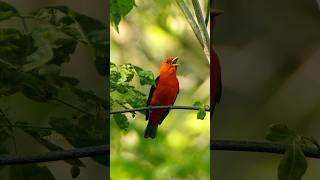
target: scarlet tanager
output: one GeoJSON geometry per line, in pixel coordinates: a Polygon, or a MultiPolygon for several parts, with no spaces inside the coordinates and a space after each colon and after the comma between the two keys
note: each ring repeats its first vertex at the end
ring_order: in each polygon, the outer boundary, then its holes
{"type": "MultiPolygon", "coordinates": [[[[210,53],[210,62],[211,60],[210,67],[210,86],[211,92],[210,96],[211,108],[211,117],[213,117],[213,114],[216,104],[220,102],[221,96],[222,87],[221,78],[221,69],[218,56],[213,48],[212,44],[211,42],[210,53]]],[[[214,10],[214,11],[212,14],[212,18],[210,30],[211,34],[211,39],[213,36],[213,32],[215,25],[215,16],[219,15],[223,13],[222,11],[218,11],[214,10]]]]}
{"type": "MultiPolygon", "coordinates": [[[[155,83],[151,88],[147,102],[147,106],[164,106],[173,105],[179,92],[179,82],[176,73],[178,64],[177,63],[178,58],[166,57],[162,63],[160,69],[160,75],[156,78],[155,83]]],[[[154,109],[150,111],[148,109],[146,112],[146,119],[148,122],[145,132],[144,137],[147,138],[152,138],[152,139],[156,137],[158,125],[160,125],[169,113],[169,109],[154,109]]]]}

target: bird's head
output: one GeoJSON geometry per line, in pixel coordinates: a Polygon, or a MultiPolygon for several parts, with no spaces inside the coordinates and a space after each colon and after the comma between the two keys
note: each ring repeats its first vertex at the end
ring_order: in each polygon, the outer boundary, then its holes
{"type": "Polygon", "coordinates": [[[172,58],[174,57],[166,57],[162,63],[160,69],[160,74],[165,73],[169,73],[173,72],[175,73],[179,64],[177,64],[178,58],[179,57],[172,58]]]}

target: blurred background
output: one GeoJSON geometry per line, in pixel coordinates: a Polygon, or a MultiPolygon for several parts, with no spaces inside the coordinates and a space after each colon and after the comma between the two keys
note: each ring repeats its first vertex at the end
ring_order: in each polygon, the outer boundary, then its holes
{"type": "MultiPolygon", "coordinates": [[[[214,45],[221,62],[223,89],[221,103],[217,106],[213,128],[214,139],[253,140],[264,141],[269,125],[275,123],[285,123],[291,128],[302,134],[312,136],[320,142],[320,80],[319,76],[320,62],[320,11],[316,0],[305,0],[259,1],[247,0],[243,1],[215,0],[215,8],[223,10],[224,14],[217,17],[214,35],[214,45]]],[[[278,155],[259,153],[230,152],[214,151],[213,178],[219,180],[235,179],[240,180],[268,180],[277,179],[277,167],[281,157],[278,155]]],[[[320,179],[320,161],[315,159],[308,159],[308,169],[303,179],[308,180],[320,179]]]]}
{"type": "MultiPolygon", "coordinates": [[[[168,56],[178,56],[180,65],[177,73],[180,84],[180,92],[174,105],[179,105],[192,106],[195,101],[200,101],[209,105],[209,75],[210,69],[204,53],[200,45],[175,1],[169,0],[158,0],[150,1],[136,0],[136,7],[120,22],[119,29],[119,33],[113,28],[110,29],[111,43],[111,61],[118,65],[129,63],[140,67],[146,70],[150,70],[154,73],[155,77],[158,76],[161,61],[168,56]]],[[[111,155],[111,178],[123,180],[126,179],[134,180],[147,179],[172,179],[179,180],[210,179],[210,161],[209,140],[210,136],[209,119],[209,112],[204,120],[197,120],[196,115],[197,111],[176,110],[172,110],[164,121],[159,127],[156,139],[145,139],[143,136],[145,128],[147,124],[143,115],[138,113],[136,117],[132,119],[131,114],[127,114],[130,122],[129,128],[127,132],[122,132],[114,121],[110,121],[111,155]]],[[[141,86],[136,78],[132,85],[147,95],[149,94],[150,86],[141,86]]],[[[207,1],[200,1],[203,9],[207,7],[207,1]]],[[[192,8],[191,3],[188,8],[192,8]]]]}
{"type": "MultiPolygon", "coordinates": [[[[0,105],[3,109],[8,108],[7,111],[10,119],[20,121],[26,121],[33,125],[42,126],[48,126],[48,117],[53,114],[66,115],[70,114],[71,109],[58,103],[54,104],[37,103],[24,97],[20,92],[16,95],[11,97],[1,97],[0,105]]],[[[106,84],[105,77],[99,75],[95,69],[94,60],[91,50],[82,44],[78,44],[75,53],[73,54],[69,63],[64,63],[61,74],[67,76],[73,77],[79,80],[79,87],[85,90],[91,90],[97,95],[105,99],[106,89],[106,84]]],[[[67,6],[72,9],[106,23],[107,17],[107,2],[103,0],[95,0],[91,1],[83,0],[30,0],[26,1],[16,0],[8,0],[7,2],[14,6],[20,13],[25,15],[40,8],[47,6],[56,6],[58,5],[67,6]]],[[[47,149],[40,145],[34,140],[19,129],[14,129],[17,148],[17,154],[34,154],[48,151],[47,149]]],[[[89,158],[83,158],[82,161],[86,164],[87,168],[81,168],[81,173],[77,179],[80,180],[86,180],[95,177],[95,179],[104,179],[108,176],[106,167],[96,162],[89,158]]],[[[73,179],[70,174],[70,165],[62,161],[54,161],[56,162],[40,163],[39,166],[46,165],[50,170],[56,179],[61,179],[66,180],[73,179]]],[[[62,137],[57,134],[53,134],[48,140],[67,149],[74,148],[62,137]]],[[[20,19],[12,18],[1,22],[0,27],[3,28],[22,28],[20,19]]],[[[4,168],[0,170],[0,179],[9,179],[9,168],[4,168]]],[[[6,146],[13,155],[15,153],[11,139],[6,142],[6,146]]],[[[27,21],[29,28],[37,26],[37,24],[27,21]]],[[[65,97],[66,101],[71,97],[65,97]]]]}

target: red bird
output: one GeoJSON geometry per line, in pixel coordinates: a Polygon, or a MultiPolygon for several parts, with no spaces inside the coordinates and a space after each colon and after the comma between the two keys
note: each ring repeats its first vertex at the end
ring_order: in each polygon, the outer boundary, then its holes
{"type": "MultiPolygon", "coordinates": [[[[173,105],[179,92],[179,82],[176,73],[178,64],[177,63],[178,58],[166,57],[162,63],[160,69],[160,75],[156,79],[156,84],[151,87],[149,95],[147,102],[147,106],[164,106],[173,105]]],[[[151,139],[156,137],[158,125],[160,125],[169,113],[169,109],[153,109],[150,113],[148,109],[146,112],[146,120],[149,120],[145,132],[144,137],[146,138],[150,137],[151,139]]]]}
{"type": "MultiPolygon", "coordinates": [[[[211,107],[211,119],[213,116],[213,114],[216,104],[220,102],[221,96],[222,87],[221,78],[221,69],[218,56],[213,48],[212,44],[211,42],[210,53],[210,70],[211,68],[210,74],[211,78],[210,79],[210,85],[211,93],[210,97],[211,107]]],[[[211,18],[212,18],[210,30],[211,33],[211,37],[213,37],[213,32],[215,25],[215,16],[219,15],[223,13],[222,11],[215,11],[214,9],[214,11],[211,18]]]]}

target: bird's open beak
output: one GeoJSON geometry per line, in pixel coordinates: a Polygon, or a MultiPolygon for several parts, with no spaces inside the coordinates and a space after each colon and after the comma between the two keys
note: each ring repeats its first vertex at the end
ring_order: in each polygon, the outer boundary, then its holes
{"type": "Polygon", "coordinates": [[[177,62],[179,58],[177,57],[175,57],[172,61],[172,65],[175,66],[179,66],[179,64],[177,64],[177,62]]]}

